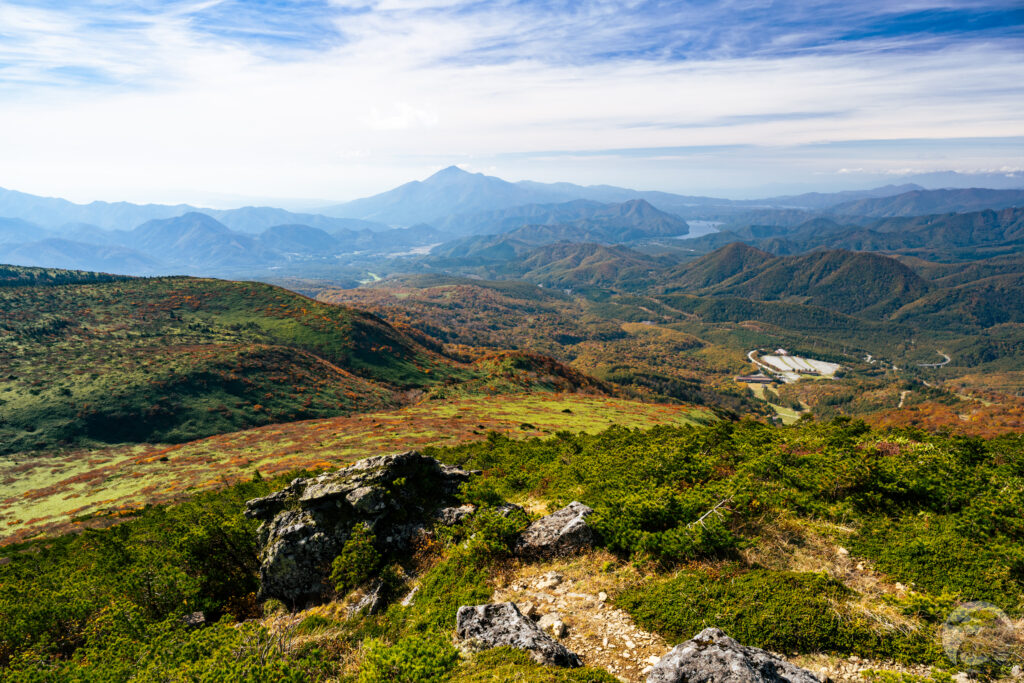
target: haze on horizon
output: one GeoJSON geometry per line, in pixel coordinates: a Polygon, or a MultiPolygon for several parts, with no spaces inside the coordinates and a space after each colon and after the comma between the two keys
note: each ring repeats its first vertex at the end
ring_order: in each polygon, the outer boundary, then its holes
{"type": "Polygon", "coordinates": [[[0,187],[81,201],[96,199],[231,205],[291,197],[341,201],[379,192],[451,164],[511,180],[566,181],[738,198],[807,191],[865,188],[932,171],[1011,172],[1024,168],[1024,13],[1017,1],[918,0],[677,2],[616,1],[566,2],[435,0],[326,0],[247,2],[239,0],[88,0],[71,6],[55,0],[0,0],[0,187]]]}

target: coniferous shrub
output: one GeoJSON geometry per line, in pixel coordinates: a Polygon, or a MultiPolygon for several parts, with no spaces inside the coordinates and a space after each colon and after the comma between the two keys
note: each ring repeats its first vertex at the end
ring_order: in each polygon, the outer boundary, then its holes
{"type": "Polygon", "coordinates": [[[375,537],[366,524],[360,523],[353,526],[351,535],[344,545],[341,554],[333,560],[330,581],[339,595],[344,595],[370,580],[381,567],[382,558],[375,546],[375,537]]]}

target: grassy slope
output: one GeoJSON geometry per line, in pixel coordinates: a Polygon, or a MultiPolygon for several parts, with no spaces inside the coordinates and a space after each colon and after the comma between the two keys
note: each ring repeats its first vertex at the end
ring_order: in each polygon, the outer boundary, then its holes
{"type": "Polygon", "coordinates": [[[52,532],[77,527],[70,519],[111,510],[134,510],[144,504],[175,499],[187,493],[250,477],[255,469],[268,475],[292,470],[334,467],[362,457],[423,447],[483,439],[491,431],[519,438],[544,435],[561,430],[595,432],[614,424],[636,427],[657,424],[676,425],[714,421],[713,414],[691,406],[647,404],[580,394],[535,393],[514,395],[465,397],[448,400],[429,400],[397,410],[269,426],[216,436],[176,446],[142,445],[75,451],[50,456],[10,457],[0,462],[0,539],[17,540],[44,531],[52,532]]]}
{"type": "MultiPolygon", "coordinates": [[[[409,550],[387,557],[396,586],[390,606],[380,613],[346,618],[342,609],[320,609],[278,642],[259,628],[281,629],[288,616],[234,624],[261,614],[252,596],[256,579],[256,523],[241,516],[244,500],[286,484],[283,478],[244,483],[172,508],[147,508],[136,520],[110,530],[9,548],[0,567],[0,608],[11,616],[0,624],[0,663],[10,659],[13,680],[123,680],[139,675],[231,677],[272,665],[299,673],[294,679],[270,671],[255,680],[354,680],[355,673],[384,669],[362,681],[397,680],[385,670],[427,665],[471,680],[576,681],[611,680],[591,672],[541,671],[507,650],[478,655],[461,664],[450,645],[457,606],[487,601],[516,575],[538,575],[563,563],[582,562],[609,596],[610,607],[628,611],[638,624],[674,644],[713,624],[748,644],[810,662],[823,653],[888,669],[892,661],[954,670],[942,649],[941,624],[959,602],[986,599],[1017,619],[1024,612],[1022,486],[1024,444],[1018,435],[983,441],[908,431],[873,430],[860,423],[842,420],[777,428],[748,421],[695,427],[615,428],[591,435],[558,434],[550,439],[511,440],[500,437],[431,452],[443,461],[483,470],[483,476],[463,492],[467,500],[485,504],[503,498],[552,508],[577,499],[593,507],[600,552],[539,564],[508,558],[508,544],[527,519],[484,513],[409,550]],[[186,630],[180,617],[196,609],[229,619],[200,629],[186,630]],[[410,606],[397,602],[413,586],[420,588],[410,606]]],[[[586,653],[602,647],[602,632],[587,630],[568,613],[574,638],[587,640],[586,653]]]]}
{"type": "Polygon", "coordinates": [[[395,405],[394,391],[472,375],[376,317],[347,308],[323,304],[269,285],[188,278],[158,278],[84,284],[0,288],[0,364],[6,371],[0,378],[0,452],[12,452],[76,442],[179,441],[260,424],[341,414],[395,405]]]}

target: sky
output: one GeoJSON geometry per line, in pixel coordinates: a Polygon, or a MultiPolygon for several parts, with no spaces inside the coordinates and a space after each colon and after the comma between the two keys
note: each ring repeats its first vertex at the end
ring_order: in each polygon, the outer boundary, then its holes
{"type": "Polygon", "coordinates": [[[920,0],[533,1],[523,0],[0,0],[0,187],[81,201],[97,199],[230,205],[261,203],[309,206],[374,194],[452,164],[512,180],[567,181],[740,198],[804,191],[862,188],[901,182],[917,173],[941,171],[1015,173],[1024,168],[1024,3],[1012,1],[920,0]]]}

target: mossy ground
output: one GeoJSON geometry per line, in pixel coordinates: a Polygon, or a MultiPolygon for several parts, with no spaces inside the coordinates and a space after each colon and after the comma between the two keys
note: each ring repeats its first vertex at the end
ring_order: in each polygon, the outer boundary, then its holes
{"type": "Polygon", "coordinates": [[[107,511],[130,513],[145,504],[170,501],[190,492],[213,488],[250,477],[255,469],[266,475],[301,469],[324,469],[340,466],[359,458],[417,448],[484,439],[492,431],[518,439],[541,436],[562,430],[596,432],[613,425],[637,426],[698,424],[716,420],[709,411],[691,406],[649,404],[594,396],[538,393],[425,401],[402,409],[353,416],[280,424],[211,437],[180,445],[127,445],[95,450],[73,451],[52,456],[32,454],[10,456],[0,461],[0,481],[3,485],[0,501],[0,538],[9,542],[44,532],[55,533],[101,520],[76,522],[107,511]]]}

